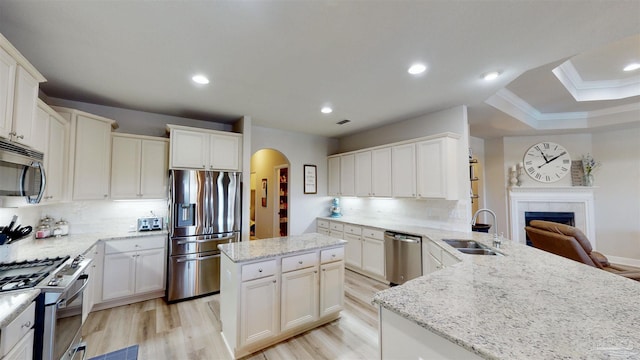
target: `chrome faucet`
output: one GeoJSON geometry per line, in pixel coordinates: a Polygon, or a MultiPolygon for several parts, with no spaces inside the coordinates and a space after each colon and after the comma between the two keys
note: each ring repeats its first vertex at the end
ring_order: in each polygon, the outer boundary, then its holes
{"type": "Polygon", "coordinates": [[[472,219],[471,226],[476,225],[476,221],[478,216],[481,212],[487,212],[491,214],[493,218],[494,233],[493,242],[494,246],[499,247],[501,243],[501,239],[498,237],[497,220],[496,214],[491,210],[489,209],[484,208],[476,211],[472,219]]]}

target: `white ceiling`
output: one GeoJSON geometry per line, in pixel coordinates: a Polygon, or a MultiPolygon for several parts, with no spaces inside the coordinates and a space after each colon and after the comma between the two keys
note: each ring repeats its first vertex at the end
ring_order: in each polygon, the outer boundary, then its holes
{"type": "Polygon", "coordinates": [[[244,115],[252,116],[253,124],[327,136],[339,136],[459,105],[468,104],[471,135],[485,138],[514,135],[640,126],[640,72],[622,73],[619,68],[632,61],[640,62],[640,1],[384,1],[48,1],[0,0],[0,31],[49,80],[40,86],[47,96],[214,121],[230,121],[244,115]],[[411,63],[418,61],[427,63],[428,71],[416,78],[405,72],[411,63]],[[194,87],[189,78],[196,72],[210,76],[210,85],[194,87]],[[625,85],[627,97],[615,100],[596,100],[625,85]],[[498,70],[502,76],[490,84],[481,79],[482,73],[498,70]],[[562,64],[561,73],[573,86],[568,88],[550,71],[562,64]],[[330,104],[335,112],[326,116],[319,111],[324,104],[330,104]],[[589,101],[576,101],[570,91],[582,96],[591,96],[589,101]],[[342,119],[352,120],[348,125],[335,125],[342,119]]]}

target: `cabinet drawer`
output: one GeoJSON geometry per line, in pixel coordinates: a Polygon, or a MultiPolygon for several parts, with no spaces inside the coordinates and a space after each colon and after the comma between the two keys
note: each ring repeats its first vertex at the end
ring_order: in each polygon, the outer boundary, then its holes
{"type": "Polygon", "coordinates": [[[368,228],[364,228],[363,231],[363,236],[372,239],[380,240],[383,241],[384,239],[384,231],[376,229],[368,228]]]}
{"type": "Polygon", "coordinates": [[[439,260],[441,259],[442,250],[441,247],[434,242],[432,241],[428,241],[428,247],[430,254],[439,260]]]}
{"type": "Polygon", "coordinates": [[[298,255],[292,256],[282,258],[282,271],[283,273],[291,271],[310,267],[318,265],[318,253],[316,252],[298,255]]]}
{"type": "Polygon", "coordinates": [[[132,238],[128,239],[112,240],[105,241],[105,254],[126,252],[142,250],[146,250],[160,248],[164,248],[167,240],[164,236],[150,236],[148,237],[132,238]]]}
{"type": "Polygon", "coordinates": [[[323,264],[336,261],[343,260],[344,258],[344,247],[341,247],[337,248],[322,250],[321,253],[321,263],[323,264]]]}
{"type": "Polygon", "coordinates": [[[265,277],[273,275],[276,273],[276,259],[267,261],[249,264],[242,266],[242,281],[246,281],[265,277]]]}
{"type": "Polygon", "coordinates": [[[362,233],[362,228],[358,226],[349,225],[345,225],[344,228],[344,232],[349,234],[356,235],[361,235],[362,233]]]}
{"type": "Polygon", "coordinates": [[[10,323],[0,330],[0,357],[5,356],[9,350],[11,350],[17,342],[25,336],[31,329],[34,325],[35,319],[35,302],[32,302],[27,308],[10,323]]]}
{"type": "Polygon", "coordinates": [[[322,228],[329,229],[329,220],[317,219],[317,226],[318,228],[322,228]]]}
{"type": "Polygon", "coordinates": [[[344,227],[345,226],[341,223],[334,222],[330,222],[330,229],[334,231],[343,231],[344,227]]]}

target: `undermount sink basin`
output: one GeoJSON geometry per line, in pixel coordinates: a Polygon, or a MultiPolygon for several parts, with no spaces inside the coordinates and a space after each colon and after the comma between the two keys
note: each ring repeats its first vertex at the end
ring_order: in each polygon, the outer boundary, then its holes
{"type": "Polygon", "coordinates": [[[458,248],[457,250],[461,252],[466,254],[479,255],[503,255],[490,249],[484,248],[458,248]]]}
{"type": "Polygon", "coordinates": [[[472,248],[481,249],[485,247],[473,240],[457,239],[443,239],[444,242],[451,246],[455,248],[472,248]]]}
{"type": "Polygon", "coordinates": [[[459,251],[466,254],[479,255],[504,255],[486,246],[473,240],[463,239],[443,239],[442,241],[455,248],[459,251]]]}

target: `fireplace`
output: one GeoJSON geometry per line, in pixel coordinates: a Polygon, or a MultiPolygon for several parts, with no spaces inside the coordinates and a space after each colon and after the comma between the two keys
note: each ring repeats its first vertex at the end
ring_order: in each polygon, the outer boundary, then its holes
{"type": "MultiPolygon", "coordinates": [[[[527,244],[526,234],[524,228],[528,222],[525,213],[543,213],[546,217],[550,213],[573,213],[573,226],[581,230],[589,240],[593,249],[597,249],[596,244],[594,206],[594,197],[592,188],[575,186],[577,187],[513,187],[509,189],[509,222],[511,239],[522,244],[527,244]]],[[[547,217],[537,219],[568,223],[567,219],[551,219],[547,217]]]]}
{"type": "MultiPolygon", "coordinates": [[[[575,226],[575,212],[552,212],[530,211],[525,211],[525,222],[526,226],[529,226],[532,220],[540,220],[549,221],[566,225],[575,226]]],[[[534,246],[530,240],[528,234],[526,237],[526,244],[529,246],[534,246]]]]}

